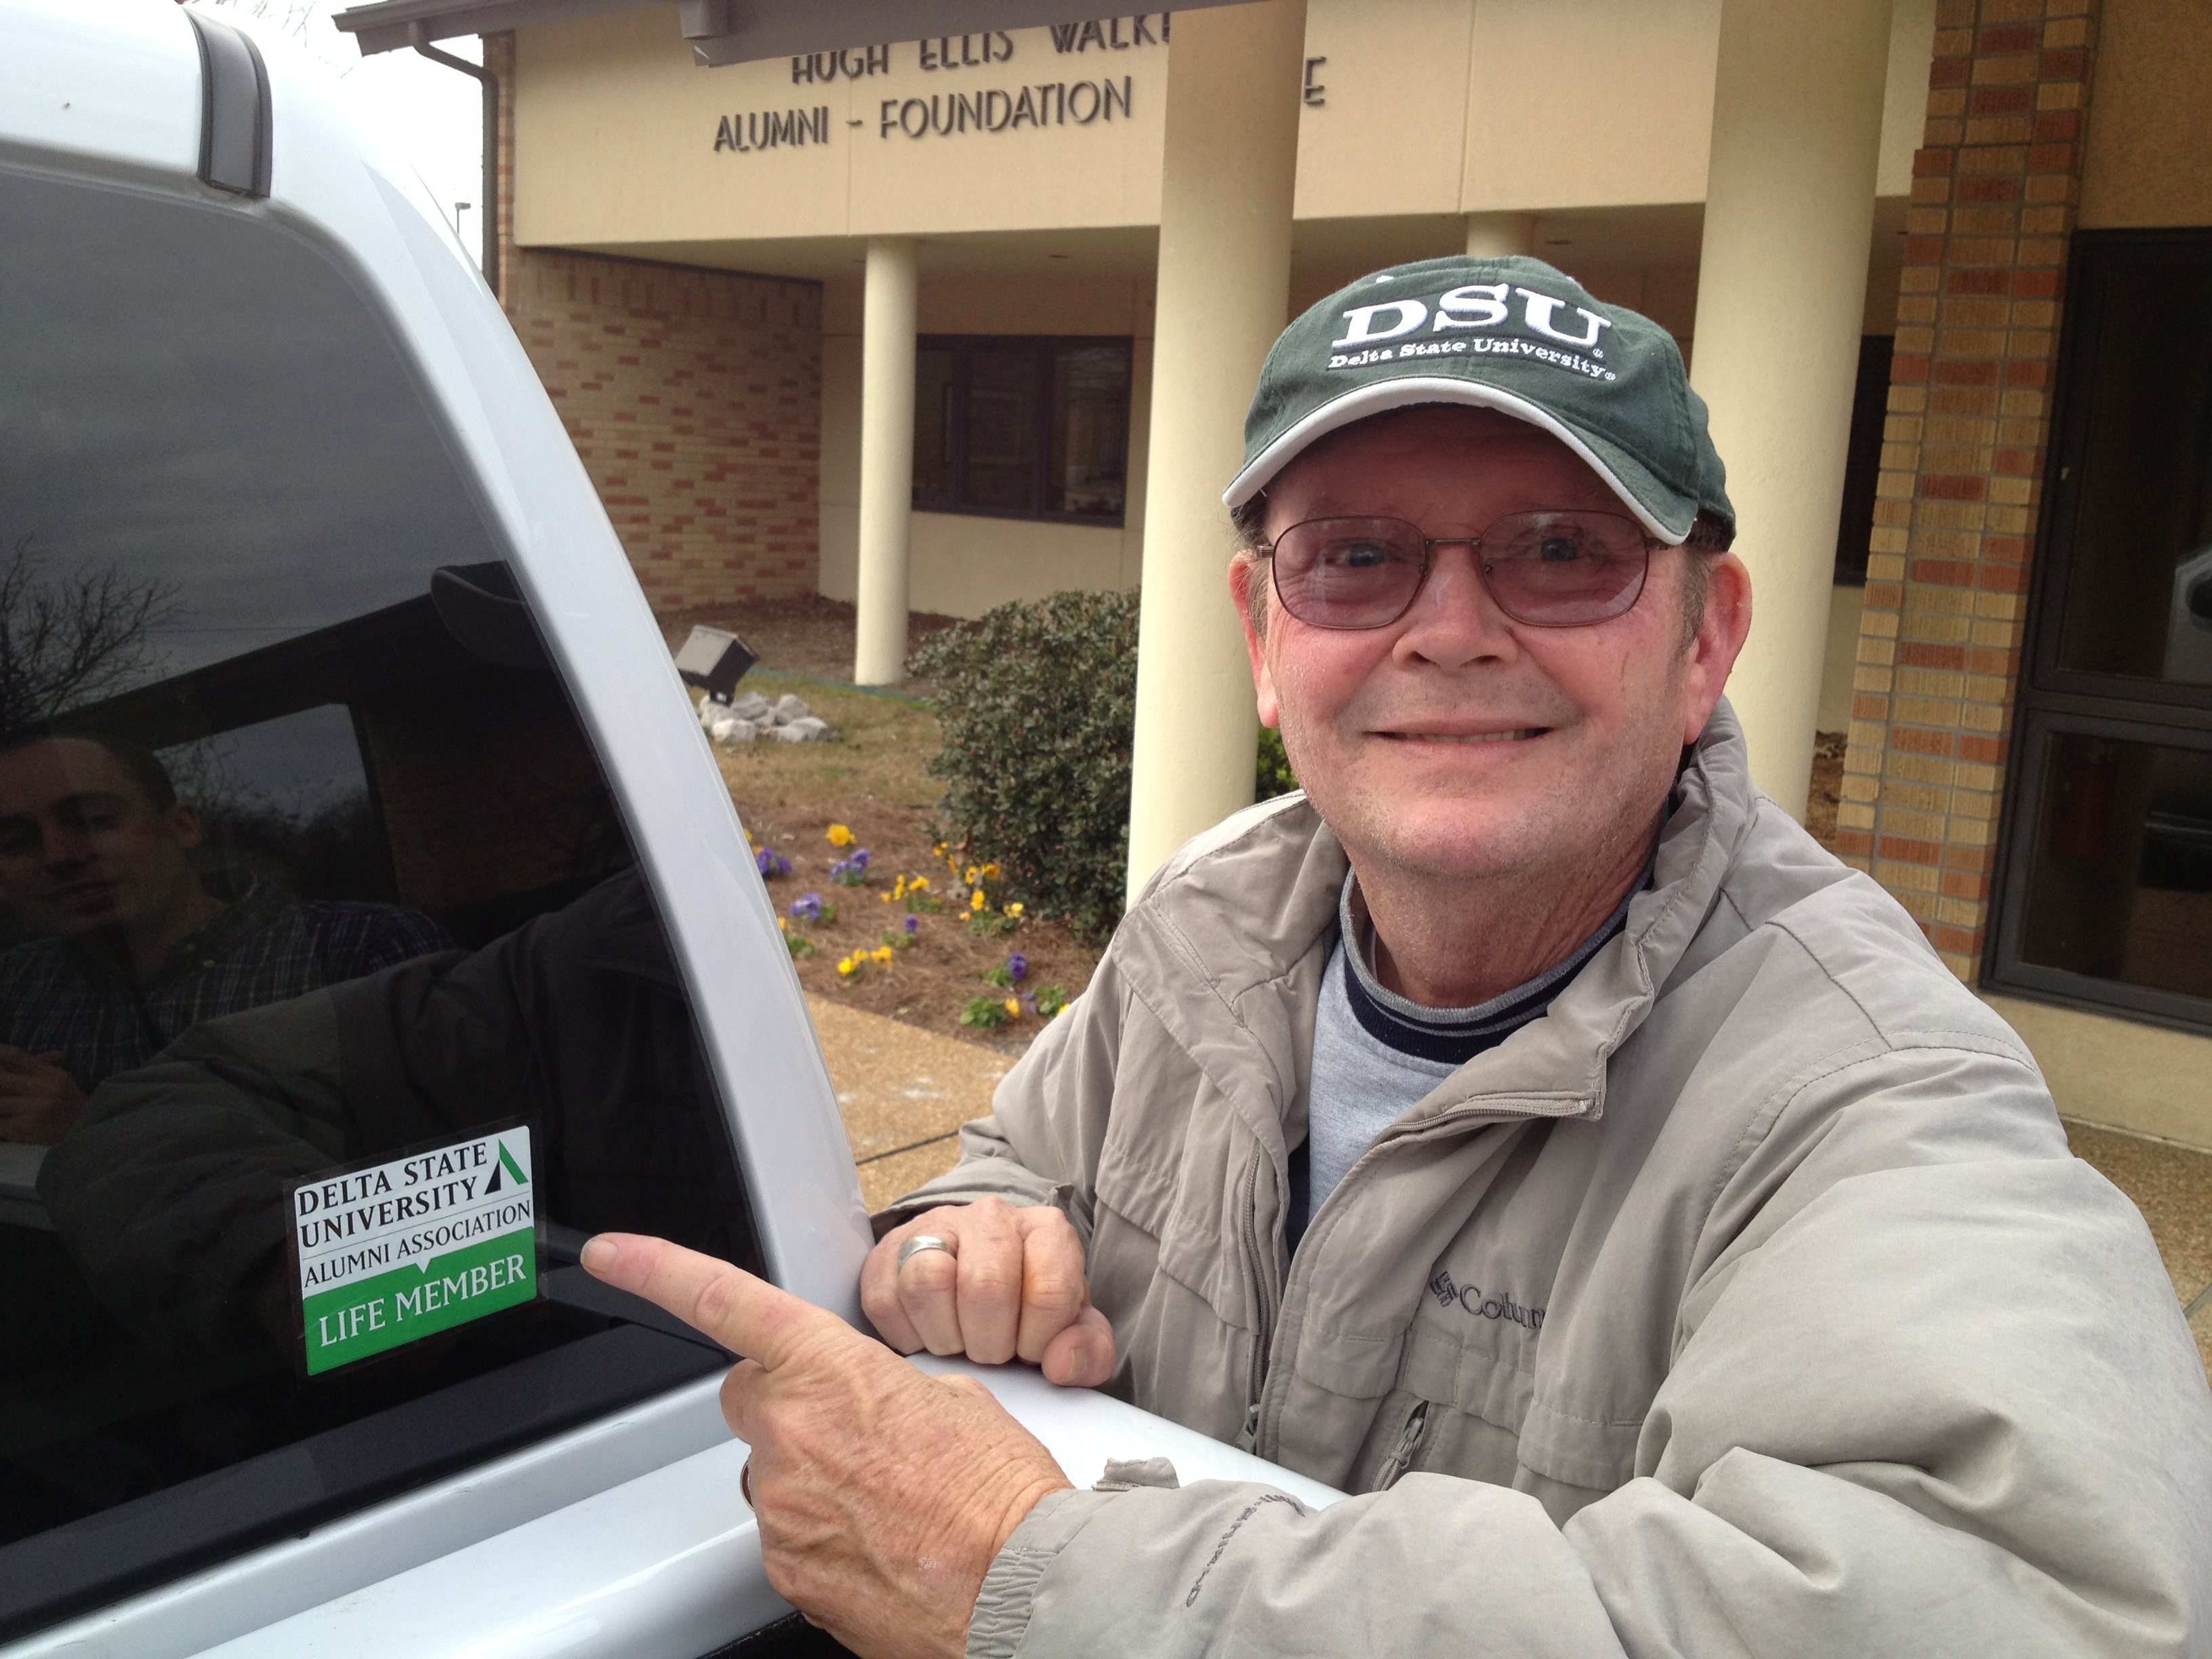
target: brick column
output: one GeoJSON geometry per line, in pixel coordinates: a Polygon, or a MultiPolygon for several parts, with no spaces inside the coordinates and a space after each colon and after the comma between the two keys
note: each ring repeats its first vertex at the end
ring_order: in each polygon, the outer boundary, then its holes
{"type": "Polygon", "coordinates": [[[2003,770],[2020,670],[2026,599],[2050,428],[2050,401],[2066,260],[2077,194],[2097,0],[1940,0],[1924,146],[1917,151],[1837,844],[1846,861],[1875,875],[1914,915],[1955,973],[1976,980],[1988,916],[2003,770]]]}

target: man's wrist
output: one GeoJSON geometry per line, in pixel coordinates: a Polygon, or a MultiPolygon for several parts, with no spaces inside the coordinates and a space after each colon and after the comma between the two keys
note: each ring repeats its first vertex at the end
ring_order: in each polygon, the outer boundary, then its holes
{"type": "Polygon", "coordinates": [[[990,1551],[991,1559],[995,1559],[1042,1500],[1055,1492],[1073,1490],[1073,1483],[1063,1478],[1057,1480],[1040,1476],[1031,1480],[1005,1504],[990,1551]]]}
{"type": "Polygon", "coordinates": [[[1106,1504],[1120,1500],[1121,1495],[1090,1492],[1071,1486],[1045,1492],[1031,1505],[992,1560],[977,1595],[967,1632],[966,1659],[1012,1659],[1027,1632],[1035,1600],[1045,1574],[1075,1534],[1106,1504]]]}

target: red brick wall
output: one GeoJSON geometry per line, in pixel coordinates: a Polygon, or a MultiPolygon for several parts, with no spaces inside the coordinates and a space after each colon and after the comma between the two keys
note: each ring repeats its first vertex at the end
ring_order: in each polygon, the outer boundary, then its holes
{"type": "Polygon", "coordinates": [[[2045,450],[2063,279],[2078,188],[2097,0],[1940,0],[1924,146],[1916,157],[1886,431],[1838,834],[1838,853],[1875,877],[1906,906],[1954,970],[1972,982],[1982,951],[2045,450]]]}
{"type": "MultiPolygon", "coordinates": [[[[500,149],[501,299],[594,482],[651,604],[662,613],[710,609],[730,602],[810,595],[817,586],[822,295],[817,283],[514,246],[512,98],[502,97],[500,149]]],[[[511,88],[514,40],[511,34],[487,37],[488,60],[511,88]]]]}

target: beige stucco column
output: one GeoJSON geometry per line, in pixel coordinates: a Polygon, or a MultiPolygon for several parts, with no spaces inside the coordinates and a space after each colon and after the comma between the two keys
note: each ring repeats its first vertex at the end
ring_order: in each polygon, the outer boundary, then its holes
{"type": "Polygon", "coordinates": [[[855,683],[890,685],[903,678],[908,634],[917,288],[915,243],[909,238],[872,238],[867,246],[863,313],[861,421],[857,554],[855,683]]]}
{"type": "Polygon", "coordinates": [[[1868,264],[1890,27],[1891,0],[1724,0],[1717,61],[1713,127],[1692,351],[1692,382],[1711,407],[1711,428],[1739,519],[1738,550],[1753,574],[1755,623],[1728,690],[1747,730],[1753,779],[1787,811],[1802,818],[1806,809],[1868,264]]]}
{"type": "Polygon", "coordinates": [[[1468,214],[1466,217],[1466,253],[1472,258],[1485,258],[1514,255],[1530,255],[1534,251],[1534,216],[1519,212],[1495,211],[1468,214]]]}
{"type": "Polygon", "coordinates": [[[1129,850],[1130,895],[1188,838],[1252,801],[1257,725],[1249,666],[1224,576],[1232,543],[1219,496],[1243,461],[1243,418],[1267,350],[1286,322],[1293,193],[1304,43],[1305,0],[1265,2],[1177,15],[1168,73],[1129,850]]]}

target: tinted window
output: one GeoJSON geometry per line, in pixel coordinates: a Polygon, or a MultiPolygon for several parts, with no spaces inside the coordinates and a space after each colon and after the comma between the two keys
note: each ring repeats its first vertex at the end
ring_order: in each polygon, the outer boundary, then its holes
{"type": "Polygon", "coordinates": [[[1048,512],[1120,521],[1124,513],[1129,413],[1129,356],[1121,344],[1062,343],[1053,351],[1052,448],[1046,506],[1048,512]]]}
{"type": "MultiPolygon", "coordinates": [[[[2072,240],[2059,367],[2033,564],[2033,584],[2008,780],[1988,975],[1994,985],[2134,1012],[2203,1030],[2212,1023],[2212,231],[2081,231],[2072,240]]],[[[1975,643],[2003,644],[2003,629],[1978,618],[2005,614],[1978,601],[1975,643]]],[[[1997,443],[2033,439],[2033,422],[2000,420],[1997,443]]]]}
{"type": "Polygon", "coordinates": [[[915,426],[914,447],[913,504],[921,507],[946,507],[954,501],[954,352],[949,345],[935,345],[919,348],[916,356],[915,426]]]}
{"type": "Polygon", "coordinates": [[[277,1536],[715,1368],[724,1358],[646,1308],[592,1285],[573,1262],[583,1236],[606,1226],[660,1231],[735,1261],[757,1262],[737,1171],[684,989],[612,797],[486,515],[391,330],[337,262],[312,243],[251,212],[0,169],[0,1638],[277,1536]],[[502,1251],[487,1273],[408,1252],[463,1205],[497,1190],[502,1251]],[[376,1287],[397,1250],[424,1337],[392,1334],[398,1304],[376,1287]],[[381,1329],[378,1340],[334,1345],[330,1320],[381,1329]],[[411,1195],[377,1211],[377,1180],[411,1195]]]}
{"type": "Polygon", "coordinates": [[[936,511],[1052,519],[1119,525],[1126,509],[1131,357],[1128,341],[984,337],[924,338],[917,349],[913,505],[936,511]]]}
{"type": "Polygon", "coordinates": [[[1835,585],[1863,586],[1867,580],[1868,559],[1881,471],[1893,336],[1862,337],[1850,426],[1834,568],[1835,585]]]}
{"type": "Polygon", "coordinates": [[[2028,964],[2212,1000],[2212,751],[2075,732],[2054,733],[2045,752],[2022,930],[2022,958],[2028,964]]]}
{"type": "Polygon", "coordinates": [[[2201,244],[2192,261],[2166,247],[2114,250],[2112,257],[2087,263],[2078,307],[2084,337],[2075,342],[2076,416],[2068,461],[2071,532],[2057,661],[2066,670],[2212,687],[2212,258],[2201,244]]]}

